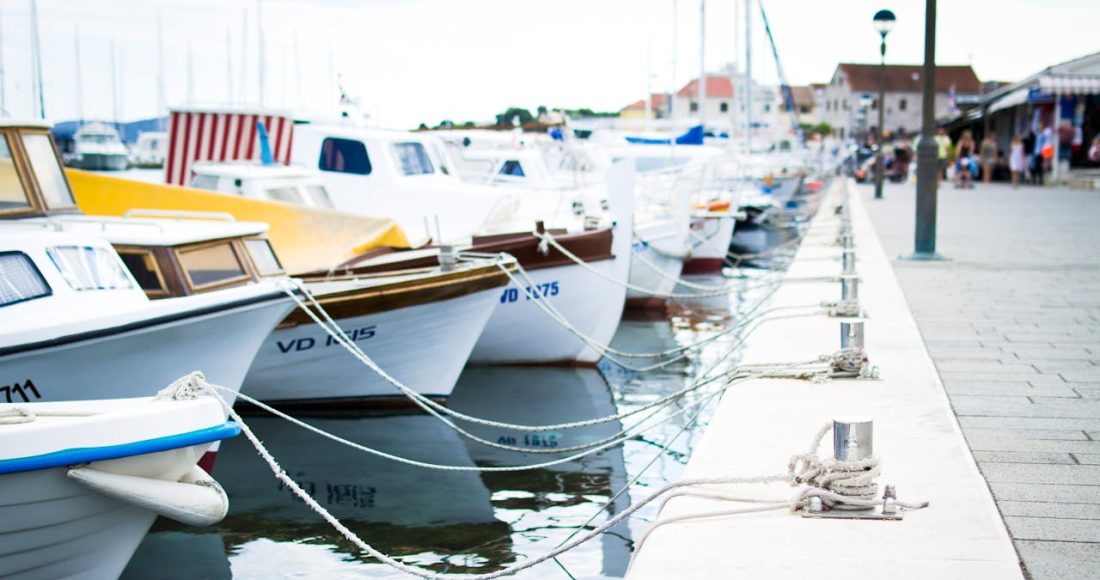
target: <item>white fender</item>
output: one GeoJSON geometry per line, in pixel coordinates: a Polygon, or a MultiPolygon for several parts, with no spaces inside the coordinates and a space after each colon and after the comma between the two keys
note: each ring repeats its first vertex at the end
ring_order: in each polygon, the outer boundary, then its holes
{"type": "Polygon", "coordinates": [[[96,492],[129,504],[152,511],[160,515],[188,525],[197,526],[206,526],[218,523],[226,516],[229,506],[228,497],[220,485],[202,469],[196,465],[177,482],[104,472],[87,467],[72,468],[67,471],[67,477],[96,492]]]}

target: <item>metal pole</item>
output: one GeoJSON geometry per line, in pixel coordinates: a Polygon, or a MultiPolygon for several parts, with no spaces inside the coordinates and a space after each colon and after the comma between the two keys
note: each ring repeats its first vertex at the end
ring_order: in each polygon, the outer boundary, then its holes
{"type": "Polygon", "coordinates": [[[923,72],[922,116],[922,132],[917,151],[918,166],[917,175],[915,243],[914,254],[908,258],[916,260],[937,260],[943,258],[936,253],[937,174],[938,170],[938,146],[935,140],[935,48],[936,0],[926,0],[925,58],[923,72]]]}
{"type": "Polygon", "coordinates": [[[879,90],[877,106],[878,110],[878,124],[876,134],[876,140],[877,148],[875,165],[876,169],[874,199],[882,199],[883,195],[884,169],[884,120],[885,104],[884,100],[885,84],[885,71],[886,33],[881,33],[882,41],[880,47],[880,63],[878,85],[879,90]]]}
{"type": "Polygon", "coordinates": [[[697,86],[697,96],[699,103],[699,122],[703,127],[705,133],[706,113],[707,85],[707,80],[705,62],[705,26],[706,24],[705,11],[706,0],[701,0],[700,5],[700,72],[699,83],[697,86]]]}

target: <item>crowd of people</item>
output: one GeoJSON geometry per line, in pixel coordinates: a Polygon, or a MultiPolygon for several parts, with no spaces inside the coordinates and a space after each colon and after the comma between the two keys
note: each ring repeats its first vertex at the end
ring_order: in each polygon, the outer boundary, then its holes
{"type": "MultiPolygon", "coordinates": [[[[944,128],[939,128],[935,137],[939,162],[938,185],[945,179],[951,179],[957,189],[972,189],[977,179],[988,185],[993,181],[1010,181],[1014,188],[1022,183],[1042,186],[1055,161],[1055,139],[1059,140],[1060,152],[1063,159],[1069,159],[1070,153],[1080,147],[1080,140],[1074,140],[1073,129],[1067,124],[1057,132],[1048,126],[1041,126],[1038,131],[1012,135],[1007,152],[999,148],[996,131],[989,131],[980,142],[975,141],[972,130],[963,130],[954,142],[944,128]]],[[[906,181],[910,174],[910,167],[916,160],[915,151],[920,139],[919,135],[911,142],[901,133],[884,147],[884,178],[896,182],[906,181]]],[[[874,176],[874,144],[869,141],[860,146],[855,156],[856,165],[853,174],[858,181],[871,181],[874,176]]],[[[1092,164],[1100,164],[1100,135],[1096,135],[1084,156],[1092,164]]]]}

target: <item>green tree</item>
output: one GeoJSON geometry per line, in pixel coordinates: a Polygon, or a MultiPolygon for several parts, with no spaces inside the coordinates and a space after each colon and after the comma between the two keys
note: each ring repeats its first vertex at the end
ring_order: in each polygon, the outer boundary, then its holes
{"type": "Polygon", "coordinates": [[[535,118],[530,111],[524,108],[516,107],[509,107],[506,111],[500,114],[496,115],[496,123],[499,125],[510,125],[518,117],[519,124],[521,125],[533,122],[535,118]]]}

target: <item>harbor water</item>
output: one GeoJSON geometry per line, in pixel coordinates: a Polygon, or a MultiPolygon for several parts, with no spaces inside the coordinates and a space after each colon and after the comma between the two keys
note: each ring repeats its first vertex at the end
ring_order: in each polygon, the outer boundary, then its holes
{"type": "MultiPolygon", "coordinates": [[[[535,558],[629,506],[630,502],[679,477],[706,425],[717,398],[714,389],[699,389],[659,413],[669,419],[637,433],[623,444],[567,463],[530,470],[485,472],[427,469],[365,454],[258,411],[244,418],[284,468],[311,496],[368,543],[404,562],[442,573],[485,573],[535,558]]],[[[244,436],[223,443],[214,474],[230,495],[230,513],[217,527],[190,529],[159,521],[132,559],[123,578],[401,577],[400,573],[363,555],[276,479],[244,436]]],[[[708,368],[718,372],[736,366],[739,332],[726,333],[685,359],[655,372],[637,373],[603,359],[597,368],[467,367],[447,406],[480,418],[523,424],[556,424],[629,412],[693,384],[708,368]]],[[[336,435],[403,458],[444,466],[495,467],[544,463],[564,454],[519,453],[489,447],[463,437],[438,419],[422,413],[297,413],[292,414],[336,435]]],[[[627,352],[654,352],[697,342],[734,326],[743,314],[768,296],[762,281],[776,279],[778,271],[746,268],[718,276],[693,276],[690,280],[707,286],[741,282],[749,290],[716,298],[671,302],[667,313],[629,314],[621,324],[612,346],[627,352]]],[[[656,502],[595,540],[520,575],[529,578],[560,577],[611,578],[624,576],[635,541],[655,516],[656,502]]],[[[533,433],[462,424],[475,435],[498,443],[548,451],[611,437],[636,421],[634,417],[575,430],[533,433]]]]}

